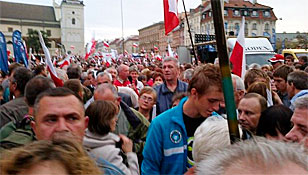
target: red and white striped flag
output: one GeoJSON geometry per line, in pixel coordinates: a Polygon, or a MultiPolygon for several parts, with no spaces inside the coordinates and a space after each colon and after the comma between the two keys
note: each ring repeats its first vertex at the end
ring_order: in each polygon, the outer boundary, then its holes
{"type": "Polygon", "coordinates": [[[39,32],[39,40],[43,49],[45,56],[45,62],[47,66],[47,68],[50,73],[52,79],[57,87],[62,87],[63,85],[63,81],[59,78],[58,77],[55,69],[51,61],[51,59],[49,51],[46,46],[43,39],[41,32],[39,30],[38,34],[39,32]]]}
{"type": "Polygon", "coordinates": [[[234,47],[232,51],[232,53],[230,57],[230,62],[231,62],[233,67],[232,72],[242,78],[244,78],[246,70],[246,66],[245,49],[245,33],[244,35],[245,27],[245,19],[243,16],[242,21],[241,28],[240,28],[238,36],[234,47]]]}
{"type": "Polygon", "coordinates": [[[133,47],[136,48],[138,47],[138,44],[137,43],[133,43],[133,47]]]}
{"type": "Polygon", "coordinates": [[[176,27],[179,25],[178,12],[178,0],[163,0],[164,6],[164,15],[165,31],[165,35],[166,35],[170,32],[176,27]]]}
{"type": "Polygon", "coordinates": [[[103,44],[105,47],[109,48],[109,44],[108,43],[104,41],[103,44]]]}
{"type": "Polygon", "coordinates": [[[85,60],[87,60],[89,56],[93,54],[95,52],[96,46],[96,42],[94,38],[93,37],[91,45],[89,45],[87,52],[85,56],[85,60]]]}
{"type": "Polygon", "coordinates": [[[160,49],[158,47],[154,45],[154,50],[157,51],[160,49]]]}
{"type": "Polygon", "coordinates": [[[59,64],[61,69],[65,66],[66,66],[70,65],[71,61],[71,56],[70,55],[66,55],[68,56],[63,60],[58,63],[58,66],[59,64]]]}

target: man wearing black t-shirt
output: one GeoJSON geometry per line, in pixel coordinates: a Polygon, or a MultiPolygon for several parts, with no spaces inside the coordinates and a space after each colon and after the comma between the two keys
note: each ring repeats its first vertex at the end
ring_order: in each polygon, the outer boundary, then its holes
{"type": "Polygon", "coordinates": [[[189,97],[182,99],[179,105],[163,113],[153,120],[148,131],[146,142],[143,154],[144,158],[142,165],[142,174],[184,174],[193,164],[191,153],[191,148],[193,140],[193,136],[196,129],[207,117],[211,116],[213,112],[218,110],[219,104],[223,99],[222,86],[219,68],[211,64],[206,64],[208,65],[201,66],[196,69],[193,77],[190,82],[188,87],[189,97]]]}

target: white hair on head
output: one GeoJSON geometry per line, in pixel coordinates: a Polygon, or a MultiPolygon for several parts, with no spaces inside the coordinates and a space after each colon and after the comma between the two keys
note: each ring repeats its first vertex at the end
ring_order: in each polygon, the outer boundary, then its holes
{"type": "Polygon", "coordinates": [[[224,174],[227,168],[233,165],[239,165],[244,164],[245,167],[250,168],[256,168],[260,169],[260,172],[273,169],[273,168],[277,169],[282,167],[290,163],[293,163],[308,171],[308,156],[305,150],[304,146],[300,145],[296,143],[291,143],[283,142],[272,140],[268,140],[262,137],[258,137],[253,139],[238,143],[230,146],[230,147],[213,152],[205,159],[198,163],[196,163],[196,167],[195,171],[197,175],[201,175],[205,174],[210,175],[224,174]]]}
{"type": "Polygon", "coordinates": [[[180,63],[176,58],[172,57],[167,57],[163,59],[163,64],[164,62],[173,61],[179,69],[180,66],[180,63]]]}
{"type": "Polygon", "coordinates": [[[238,75],[232,74],[231,73],[232,80],[233,78],[236,82],[236,90],[245,90],[245,87],[243,79],[241,79],[238,75]]]}
{"type": "Polygon", "coordinates": [[[109,72],[105,71],[103,72],[101,72],[98,74],[96,80],[98,77],[102,77],[106,75],[109,79],[111,82],[112,80],[112,76],[109,72]]]}
{"type": "Polygon", "coordinates": [[[294,105],[295,109],[299,108],[300,109],[308,109],[308,95],[303,95],[305,96],[300,97],[295,100],[294,105]]]}
{"type": "Polygon", "coordinates": [[[192,152],[194,161],[196,162],[200,162],[202,160],[206,158],[211,150],[219,148],[223,148],[229,145],[230,145],[230,141],[228,127],[227,120],[219,118],[218,118],[214,116],[208,118],[199,126],[195,132],[194,137],[193,148],[192,152]]]}

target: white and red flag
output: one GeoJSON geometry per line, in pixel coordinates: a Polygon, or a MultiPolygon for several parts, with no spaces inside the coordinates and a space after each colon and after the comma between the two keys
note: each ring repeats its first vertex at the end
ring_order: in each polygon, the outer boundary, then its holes
{"type": "Polygon", "coordinates": [[[39,32],[39,40],[43,49],[45,56],[45,62],[47,66],[47,68],[50,73],[52,79],[57,87],[62,87],[63,85],[63,81],[59,78],[58,78],[55,68],[52,63],[51,60],[50,54],[49,51],[44,42],[41,32],[39,30],[38,34],[39,32]]]}
{"type": "Polygon", "coordinates": [[[245,19],[243,16],[242,21],[242,22],[237,39],[234,47],[232,51],[232,53],[230,57],[230,62],[231,62],[233,67],[232,70],[233,73],[239,76],[243,79],[245,75],[246,70],[246,66],[245,49],[245,33],[244,35],[245,27],[245,19]]]}
{"type": "Polygon", "coordinates": [[[87,60],[89,56],[93,54],[95,52],[96,46],[96,42],[94,38],[93,37],[92,42],[90,45],[88,45],[87,49],[88,47],[87,52],[85,56],[85,60],[87,60]]]}
{"type": "Polygon", "coordinates": [[[160,49],[155,45],[154,46],[154,50],[157,51],[160,49]]]}
{"type": "Polygon", "coordinates": [[[173,51],[172,50],[170,44],[168,44],[168,52],[167,56],[172,57],[174,57],[173,51]]]}
{"type": "Polygon", "coordinates": [[[138,47],[138,44],[137,43],[133,43],[133,47],[136,48],[138,47]]]}
{"type": "Polygon", "coordinates": [[[109,48],[110,47],[108,43],[104,41],[103,44],[105,47],[109,48]]]}
{"type": "Polygon", "coordinates": [[[166,35],[170,32],[176,27],[179,25],[178,12],[178,0],[163,0],[164,6],[164,15],[165,31],[165,35],[166,35]]]}
{"type": "Polygon", "coordinates": [[[58,66],[59,64],[61,69],[65,66],[66,66],[70,65],[71,61],[71,56],[70,55],[66,55],[68,56],[63,60],[58,63],[58,66]]]}

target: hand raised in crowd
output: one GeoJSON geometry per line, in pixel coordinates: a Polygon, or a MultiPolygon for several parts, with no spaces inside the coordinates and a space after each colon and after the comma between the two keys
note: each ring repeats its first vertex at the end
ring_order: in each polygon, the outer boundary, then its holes
{"type": "Polygon", "coordinates": [[[120,134],[119,136],[122,142],[122,149],[125,153],[132,152],[133,147],[133,143],[132,142],[129,138],[124,135],[120,134]]]}

